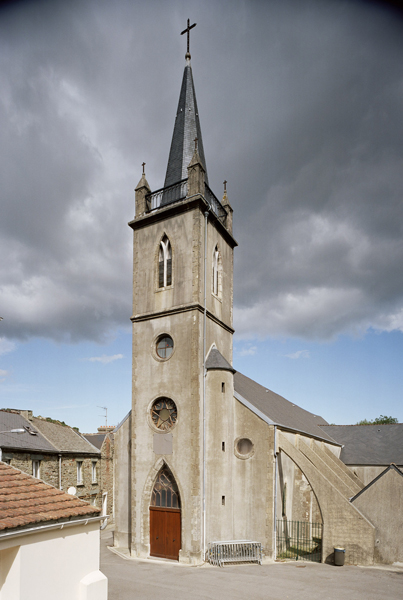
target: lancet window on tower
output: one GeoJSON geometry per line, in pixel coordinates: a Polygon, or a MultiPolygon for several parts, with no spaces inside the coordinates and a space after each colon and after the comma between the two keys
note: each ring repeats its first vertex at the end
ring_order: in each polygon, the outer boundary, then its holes
{"type": "Polygon", "coordinates": [[[218,245],[216,245],[213,254],[213,267],[212,271],[213,275],[212,288],[212,293],[221,299],[222,293],[222,264],[221,255],[218,248],[218,245]]]}
{"type": "Polygon", "coordinates": [[[160,243],[159,251],[158,274],[158,287],[161,288],[169,286],[172,284],[172,253],[170,241],[165,234],[160,243]]]}

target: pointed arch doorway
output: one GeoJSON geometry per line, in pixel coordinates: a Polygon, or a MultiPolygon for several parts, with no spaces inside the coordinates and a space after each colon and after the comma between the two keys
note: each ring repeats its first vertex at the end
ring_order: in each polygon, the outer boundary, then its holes
{"type": "Polygon", "coordinates": [[[165,465],[160,471],[157,476],[152,493],[150,509],[150,556],[178,560],[181,546],[181,512],[180,497],[178,487],[172,474],[165,465]]]}

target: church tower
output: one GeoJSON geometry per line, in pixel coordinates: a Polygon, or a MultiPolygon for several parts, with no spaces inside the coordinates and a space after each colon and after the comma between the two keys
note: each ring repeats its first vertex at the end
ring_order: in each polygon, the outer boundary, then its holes
{"type": "MultiPolygon", "coordinates": [[[[215,462],[215,449],[207,449],[211,434],[206,404],[218,402],[221,408],[215,413],[216,428],[221,421],[217,461],[221,460],[226,397],[229,406],[233,399],[232,341],[233,331],[233,250],[237,244],[232,235],[232,211],[225,188],[223,200],[219,201],[209,186],[189,51],[189,33],[192,26],[187,22],[188,49],[165,179],[164,187],[152,193],[144,171],[135,191],[135,217],[129,224],[133,231],[133,313],[131,318],[133,330],[132,410],[130,420],[130,490],[127,509],[129,546],[132,556],[155,556],[177,559],[191,564],[204,561],[207,539],[206,513],[209,509],[208,491],[214,488],[207,466],[215,462]],[[209,380],[214,381],[215,391],[208,389],[209,380]]],[[[219,494],[219,503],[225,496],[219,494]]]]}

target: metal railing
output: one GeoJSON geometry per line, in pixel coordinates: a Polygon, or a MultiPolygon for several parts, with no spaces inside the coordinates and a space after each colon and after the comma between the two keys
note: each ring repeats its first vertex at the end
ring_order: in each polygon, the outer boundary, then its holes
{"type": "Polygon", "coordinates": [[[152,193],[146,195],[147,210],[151,211],[163,206],[181,200],[185,198],[187,194],[187,178],[177,183],[167,187],[158,190],[152,193]]]}
{"type": "Polygon", "coordinates": [[[207,184],[205,184],[205,195],[206,199],[210,205],[211,208],[218,218],[224,223],[226,218],[227,214],[225,210],[220,202],[214,194],[207,184]]]}
{"type": "Polygon", "coordinates": [[[323,525],[322,523],[316,523],[296,521],[289,521],[286,519],[276,521],[276,539],[277,559],[284,559],[303,560],[315,562],[321,562],[323,525]]]}
{"type": "Polygon", "coordinates": [[[207,559],[209,563],[220,567],[227,563],[255,562],[262,565],[262,556],[263,556],[261,543],[247,540],[236,540],[234,541],[224,541],[210,542],[208,548],[208,554],[207,559]]]}
{"type": "MultiPolygon", "coordinates": [[[[187,186],[188,180],[184,179],[177,183],[167,187],[162,188],[146,195],[147,210],[152,211],[166,205],[174,203],[186,198],[187,194],[187,186]]],[[[207,184],[205,184],[205,197],[211,209],[223,224],[224,223],[227,215],[225,210],[217,198],[207,184]]]]}

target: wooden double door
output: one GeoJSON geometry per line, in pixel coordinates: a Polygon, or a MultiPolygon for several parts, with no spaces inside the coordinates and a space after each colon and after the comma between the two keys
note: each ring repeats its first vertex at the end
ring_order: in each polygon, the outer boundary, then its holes
{"type": "Polygon", "coordinates": [[[150,506],[150,556],[179,560],[179,551],[181,547],[181,512],[180,508],[168,508],[164,507],[150,506]]]}

